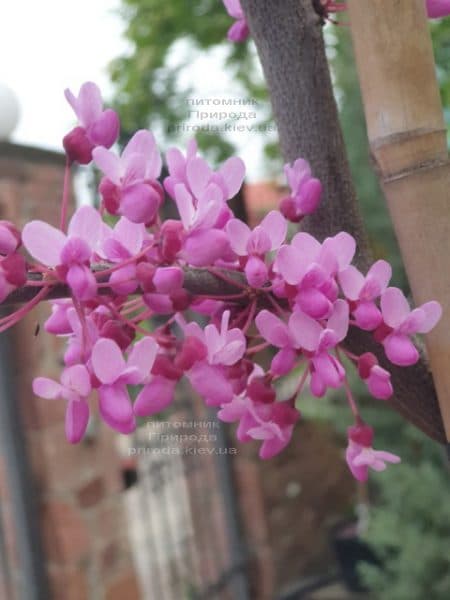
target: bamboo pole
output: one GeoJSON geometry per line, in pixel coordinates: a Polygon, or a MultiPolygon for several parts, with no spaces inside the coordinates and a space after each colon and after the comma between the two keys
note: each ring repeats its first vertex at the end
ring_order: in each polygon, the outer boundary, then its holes
{"type": "Polygon", "coordinates": [[[398,239],[414,298],[417,305],[432,299],[440,300],[444,310],[443,318],[435,329],[425,337],[428,355],[448,442],[450,438],[450,278],[449,269],[450,247],[450,164],[448,158],[446,131],[435,73],[435,66],[423,0],[348,0],[353,41],[364,105],[370,146],[398,239]]]}

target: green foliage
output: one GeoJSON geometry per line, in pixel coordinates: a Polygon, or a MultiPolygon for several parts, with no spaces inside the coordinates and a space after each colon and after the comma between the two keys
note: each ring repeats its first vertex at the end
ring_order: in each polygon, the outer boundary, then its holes
{"type": "MultiPolygon", "coordinates": [[[[189,112],[192,108],[187,99],[202,97],[202,90],[208,82],[207,71],[203,82],[189,79],[189,68],[199,56],[217,51],[217,68],[224,71],[224,90],[228,81],[233,82],[235,92],[246,98],[265,101],[267,94],[258,65],[253,44],[230,44],[226,38],[227,29],[233,23],[219,0],[203,0],[199,2],[188,2],[181,0],[122,0],[121,14],[126,23],[125,36],[130,44],[130,52],[111,63],[111,76],[116,88],[114,106],[120,115],[123,126],[123,142],[138,128],[149,127],[168,143],[180,140],[179,132],[189,117],[189,112]]],[[[200,147],[209,152],[212,159],[223,160],[233,152],[233,144],[222,135],[202,131],[197,136],[200,147]]]]}

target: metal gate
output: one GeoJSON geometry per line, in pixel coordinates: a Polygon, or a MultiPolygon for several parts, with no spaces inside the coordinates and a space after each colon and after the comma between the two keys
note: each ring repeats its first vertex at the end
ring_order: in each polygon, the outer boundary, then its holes
{"type": "Polygon", "coordinates": [[[152,418],[138,429],[131,444],[125,447],[130,472],[136,474],[126,494],[127,513],[135,562],[145,600],[245,600],[249,598],[246,573],[246,559],[240,529],[230,470],[230,461],[236,449],[228,445],[227,438],[222,425],[211,412],[201,406],[196,399],[185,396],[176,402],[174,410],[162,422],[152,418]]]}

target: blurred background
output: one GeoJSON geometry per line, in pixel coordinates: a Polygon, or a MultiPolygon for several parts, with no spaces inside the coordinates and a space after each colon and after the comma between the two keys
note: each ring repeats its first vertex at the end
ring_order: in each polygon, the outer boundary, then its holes
{"type": "MultiPolygon", "coordinates": [[[[220,424],[186,388],[180,391],[173,410],[143,425],[131,438],[114,434],[93,418],[85,441],[75,448],[66,443],[63,429],[64,405],[32,397],[31,380],[38,374],[54,377],[61,368],[62,346],[36,330],[49,313],[43,305],[11,332],[0,336],[0,599],[129,600],[349,598],[374,598],[382,600],[447,600],[450,596],[450,517],[448,465],[441,449],[383,405],[365,398],[363,389],[358,389],[365,420],[376,428],[376,445],[401,455],[404,463],[372,477],[369,485],[356,485],[348,474],[343,455],[348,418],[339,392],[320,400],[304,397],[299,404],[304,418],[286,452],[266,463],[259,461],[255,447],[237,445],[233,430],[220,424]]],[[[79,0],[76,5],[51,1],[3,3],[0,14],[0,216],[22,224],[33,217],[56,222],[65,167],[60,141],[73,124],[73,116],[61,93],[68,86],[75,92],[85,80],[98,82],[109,104],[118,110],[123,124],[121,145],[140,127],[154,130],[162,151],[196,136],[205,155],[215,165],[234,152],[245,160],[249,170],[243,192],[236,201],[237,210],[253,223],[276,205],[285,192],[275,127],[253,44],[233,45],[225,40],[231,21],[219,0],[79,0]]],[[[348,26],[326,26],[327,45],[350,162],[375,256],[395,264],[395,283],[409,291],[384,202],[371,167],[348,26]]],[[[450,23],[450,18],[430,25],[446,118],[450,122],[450,23]]],[[[95,202],[95,173],[80,168],[73,180],[76,202],[95,202]]]]}

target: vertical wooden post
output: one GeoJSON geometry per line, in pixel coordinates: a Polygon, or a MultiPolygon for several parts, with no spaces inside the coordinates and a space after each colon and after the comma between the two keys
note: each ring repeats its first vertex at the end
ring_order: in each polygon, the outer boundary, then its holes
{"type": "Polygon", "coordinates": [[[348,0],[352,34],[365,110],[370,147],[384,191],[415,300],[417,304],[433,299],[440,301],[444,310],[443,318],[438,325],[426,338],[428,354],[448,441],[450,437],[450,166],[448,158],[446,131],[435,73],[435,66],[425,9],[423,0],[348,0]]]}

